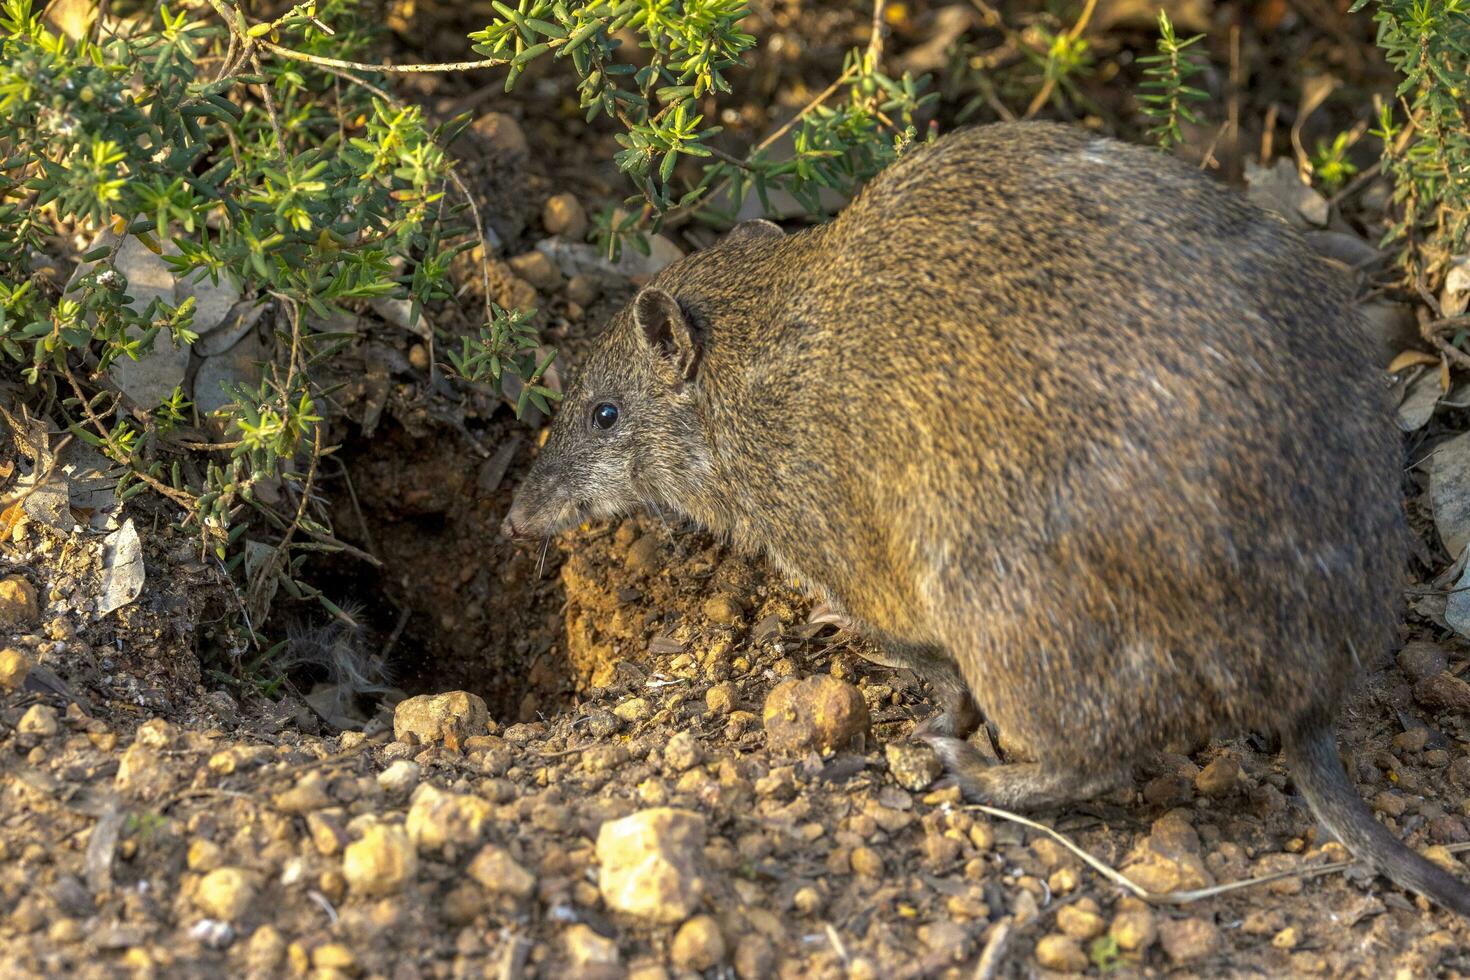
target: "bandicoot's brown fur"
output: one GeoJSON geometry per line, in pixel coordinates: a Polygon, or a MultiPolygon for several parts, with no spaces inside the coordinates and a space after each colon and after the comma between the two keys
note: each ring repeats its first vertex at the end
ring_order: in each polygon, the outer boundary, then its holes
{"type": "Polygon", "coordinates": [[[1142,755],[1181,739],[1251,730],[1280,734],[1297,782],[1316,813],[1357,855],[1400,884],[1470,915],[1470,888],[1411,852],[1374,820],[1345,777],[1331,731],[1361,657],[1378,658],[1394,639],[1406,540],[1399,488],[1400,449],[1346,288],[1287,226],[1182,164],[1147,150],[1052,124],[1005,124],[963,131],[908,152],[833,222],[789,237],[768,222],[745,223],[717,245],[671,265],[618,316],[588,358],[506,520],[507,533],[536,536],[648,502],[766,551],[783,568],[843,607],[893,661],[913,666],[935,685],[949,710],[925,731],[971,797],[1010,807],[1062,802],[1116,787],[1142,755]],[[963,739],[978,720],[971,695],[1021,762],[990,766],[963,739]]]}

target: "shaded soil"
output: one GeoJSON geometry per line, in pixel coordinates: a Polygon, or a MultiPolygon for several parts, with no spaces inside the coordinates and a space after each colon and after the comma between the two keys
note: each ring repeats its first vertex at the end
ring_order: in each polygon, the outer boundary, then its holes
{"type": "MultiPolygon", "coordinates": [[[[362,699],[363,731],[335,732],[309,704],[310,676],[265,696],[230,628],[235,592],[164,512],[135,504],[148,572],[144,595],[108,618],[87,611],[100,585],[100,541],[26,522],[0,546],[0,573],[26,578],[38,599],[0,624],[5,645],[32,667],[26,681],[0,693],[0,975],[286,976],[687,976],[699,971],[677,923],[655,926],[611,909],[598,886],[596,842],[602,823],[654,805],[687,808],[704,818],[704,902],[724,947],[702,970],[709,977],[976,977],[988,949],[1002,976],[1046,975],[1050,966],[1132,976],[1457,976],[1470,972],[1467,925],[1359,871],[1292,878],[1178,907],[1142,905],[1042,832],[967,809],[945,783],[896,777],[889,751],[935,708],[917,678],[864,661],[861,639],[808,624],[812,604],[765,566],[700,532],[641,517],[569,531],[542,555],[512,548],[495,531],[541,434],[485,396],[455,400],[413,363],[413,342],[379,325],[334,426],[342,472],[327,475],[334,528],[383,564],[324,560],[315,581],[361,609],[360,649],[386,657],[391,682],[407,694],[464,690],[484,698],[492,722],[456,746],[395,736],[391,705],[362,699]],[[398,826],[422,783],[482,800],[488,817],[474,833],[446,845],[418,844],[416,870],[395,890],[369,895],[348,884],[344,851],[374,821],[398,826]],[[761,712],[782,680],[827,675],[854,686],[870,714],[867,729],[833,753],[784,755],[768,745],[761,712]],[[494,891],[470,872],[483,845],[498,845],[535,879],[523,896],[494,891]],[[239,868],[249,894],[234,915],[220,916],[210,872],[239,868]],[[587,959],[588,930],[616,947],[616,964],[587,959]]],[[[1125,792],[1038,817],[1100,860],[1155,888],[1193,888],[1343,858],[1342,848],[1324,841],[1270,744],[1250,736],[1148,761],[1125,792]]],[[[1459,692],[1470,649],[1417,600],[1398,656],[1375,666],[1344,713],[1340,742],[1359,790],[1387,825],[1417,849],[1470,841],[1470,730],[1459,692]]],[[[519,117],[529,153],[478,125],[458,149],[511,257],[542,238],[541,203],[569,189],[592,208],[621,195],[607,129],[573,127],[559,108],[566,81],[530,72],[518,100],[479,91],[484,79],[411,80],[424,104],[519,117]]],[[[1241,136],[1216,148],[1226,174],[1260,146],[1260,119],[1279,102],[1278,152],[1287,144],[1295,77],[1306,68],[1335,68],[1366,89],[1380,78],[1373,60],[1344,54],[1365,29],[1317,3],[1312,17],[1264,27],[1260,9],[1224,5],[1242,28],[1241,136]]],[[[787,36],[796,51],[749,74],[725,136],[734,152],[836,74],[843,51],[867,36],[861,8],[777,3],[756,10],[764,37],[787,36]]],[[[558,287],[536,296],[543,333],[571,366],[632,285],[612,281],[584,308],[558,287]]],[[[1421,578],[1443,566],[1416,470],[1405,487],[1422,538],[1421,578]]],[[[922,42],[939,5],[915,4],[894,33],[897,54],[922,42]]],[[[435,314],[449,329],[472,322],[481,287],[467,274],[465,295],[435,314]]],[[[1125,85],[1097,82],[1098,109],[1126,114],[1125,85]]],[[[502,304],[527,285],[501,263],[490,288],[502,304]]],[[[1343,128],[1350,90],[1305,130],[1343,128]]],[[[423,56],[458,56],[449,29],[423,56]]],[[[941,111],[951,117],[969,100],[948,92],[941,111]]],[[[1123,28],[1098,43],[1130,43],[1123,28]]]]}

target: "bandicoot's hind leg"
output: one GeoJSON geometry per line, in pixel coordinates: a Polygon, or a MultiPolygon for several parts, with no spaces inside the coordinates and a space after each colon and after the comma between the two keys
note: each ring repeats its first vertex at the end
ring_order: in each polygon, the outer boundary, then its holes
{"type": "Polygon", "coordinates": [[[915,731],[916,735],[935,749],[948,772],[956,776],[963,793],[968,799],[1002,808],[1023,810],[1084,800],[1101,795],[1122,785],[1129,773],[1106,767],[1093,772],[1061,769],[1037,763],[992,764],[974,747],[962,739],[915,731]]]}

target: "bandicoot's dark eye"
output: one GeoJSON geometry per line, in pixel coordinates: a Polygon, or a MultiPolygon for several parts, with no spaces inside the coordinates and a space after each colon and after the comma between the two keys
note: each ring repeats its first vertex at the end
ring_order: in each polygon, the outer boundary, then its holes
{"type": "Polygon", "coordinates": [[[599,404],[594,408],[592,417],[594,425],[597,429],[607,431],[615,427],[619,420],[619,409],[615,404],[603,402],[599,404]]]}

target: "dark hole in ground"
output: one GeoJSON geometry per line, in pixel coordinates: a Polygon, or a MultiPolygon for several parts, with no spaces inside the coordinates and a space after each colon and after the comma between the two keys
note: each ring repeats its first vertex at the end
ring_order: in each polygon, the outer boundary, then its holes
{"type": "Polygon", "coordinates": [[[518,434],[522,439],[515,459],[498,486],[486,493],[479,476],[485,462],[458,434],[441,429],[422,439],[387,421],[370,438],[354,433],[341,440],[340,458],[351,480],[357,506],[343,481],[332,487],[333,525],[342,539],[373,553],[385,563],[380,570],[352,558],[337,557],[317,575],[327,594],[357,603],[364,615],[370,653],[392,643],[387,662],[393,684],[412,694],[462,689],[483,696],[494,719],[503,724],[553,714],[569,705],[573,689],[564,651],[563,590],[559,579],[560,553],[551,547],[538,578],[538,556],[499,538],[498,528],[521,472],[530,461],[528,431],[513,420],[498,421],[481,437],[492,449],[518,434]]]}

